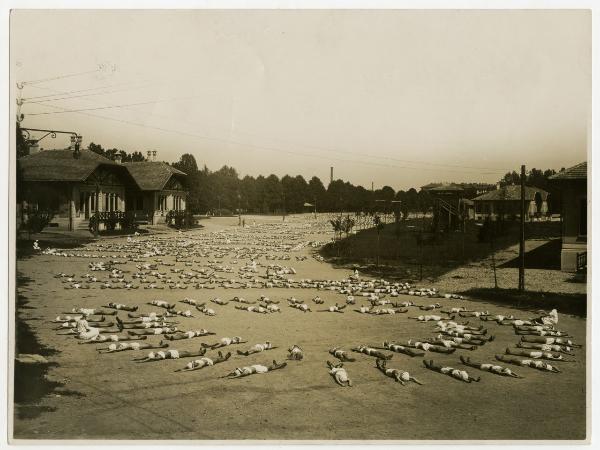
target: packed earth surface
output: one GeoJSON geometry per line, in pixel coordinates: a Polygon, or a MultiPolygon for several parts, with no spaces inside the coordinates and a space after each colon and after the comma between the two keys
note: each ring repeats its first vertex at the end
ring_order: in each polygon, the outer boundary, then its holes
{"type": "MultiPolygon", "coordinates": [[[[560,374],[496,361],[495,356],[515,348],[520,339],[512,325],[441,312],[459,308],[526,320],[540,316],[539,312],[500,306],[435,290],[436,285],[411,285],[373,278],[325,263],[316,250],[331,237],[330,225],[307,216],[245,218],[246,227],[239,227],[237,217],[206,220],[202,229],[100,239],[73,249],[42,249],[32,256],[17,261],[18,297],[26,300],[26,309],[17,304],[19,317],[47,352],[48,368],[43,380],[57,385],[35,404],[42,412],[28,416],[17,403],[14,410],[14,437],[20,439],[76,439],[323,440],[586,439],[586,319],[559,313],[556,329],[564,332],[573,343],[582,345],[563,355],[568,361],[545,361],[560,370],[560,374]],[[58,321],[78,308],[99,308],[110,312],[109,302],[139,307],[133,315],[153,312],[164,314],[166,310],[148,303],[157,300],[167,301],[183,314],[165,319],[182,331],[205,329],[216,334],[172,341],[159,334],[138,342],[158,344],[162,339],[179,352],[197,350],[224,337],[240,336],[245,342],[218,349],[233,354],[227,361],[194,371],[177,371],[199,357],[185,357],[140,363],[132,361],[158,349],[101,353],[112,342],[84,343],[58,321]],[[378,370],[374,356],[351,351],[359,345],[382,348],[384,341],[405,345],[440,335],[439,323],[413,319],[425,315],[435,315],[474,327],[481,327],[495,339],[471,350],[458,349],[451,353],[425,352],[424,357],[379,350],[389,356],[387,368],[407,371],[421,383],[400,383],[378,370]],[[344,363],[352,387],[337,385],[326,362],[340,363],[329,351],[337,346],[356,360],[344,363]],[[237,378],[223,378],[238,368],[257,364],[268,366],[275,361],[288,363],[283,369],[237,378]],[[504,376],[463,365],[459,357],[508,367],[523,378],[504,376]],[[425,368],[424,360],[465,371],[479,382],[468,382],[425,368]],[[261,295],[275,302],[281,310],[264,314],[235,308],[262,304],[261,295]],[[365,314],[354,311],[371,305],[370,300],[393,302],[372,307],[371,312],[395,307],[396,314],[365,314]],[[276,348],[246,356],[236,353],[268,341],[276,348]],[[303,360],[288,359],[288,350],[297,344],[303,351],[303,360]],[[311,309],[305,312],[288,304],[291,297],[311,309]],[[250,305],[232,301],[235,296],[257,302],[250,305]],[[350,294],[350,304],[339,312],[329,311],[329,307],[346,305],[350,294]],[[204,305],[203,309],[182,301],[187,298],[204,305]],[[440,307],[430,311],[418,308],[438,303],[440,307]],[[403,302],[414,302],[401,313],[403,302]],[[229,303],[222,305],[211,301],[218,298],[229,303]]],[[[128,311],[119,310],[116,315],[103,316],[113,334],[124,336],[132,329],[118,330],[116,320],[131,321],[128,311]]],[[[36,380],[15,378],[15,389],[26,389],[36,380]]],[[[218,350],[208,349],[206,357],[215,357],[218,350]]]]}

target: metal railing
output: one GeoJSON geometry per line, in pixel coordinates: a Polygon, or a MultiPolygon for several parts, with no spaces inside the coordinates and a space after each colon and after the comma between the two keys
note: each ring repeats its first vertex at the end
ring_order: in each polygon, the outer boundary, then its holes
{"type": "Polygon", "coordinates": [[[577,253],[577,257],[576,266],[577,272],[583,272],[587,270],[587,252],[580,252],[582,253],[577,253]]]}

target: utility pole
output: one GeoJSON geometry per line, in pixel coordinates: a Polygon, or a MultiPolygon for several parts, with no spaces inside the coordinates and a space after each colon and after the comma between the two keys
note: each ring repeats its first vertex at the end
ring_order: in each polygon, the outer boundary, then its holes
{"type": "Polygon", "coordinates": [[[519,281],[518,288],[519,292],[524,292],[525,288],[525,165],[521,165],[521,199],[520,197],[521,204],[520,231],[519,256],[519,281]]]}
{"type": "Polygon", "coordinates": [[[241,204],[240,199],[241,201],[241,196],[239,192],[237,193],[238,203],[238,226],[240,226],[242,225],[241,214],[241,204]]]}

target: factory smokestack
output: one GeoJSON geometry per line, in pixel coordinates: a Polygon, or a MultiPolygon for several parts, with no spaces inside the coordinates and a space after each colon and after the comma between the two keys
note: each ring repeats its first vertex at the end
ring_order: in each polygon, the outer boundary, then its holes
{"type": "Polygon", "coordinates": [[[330,185],[333,181],[333,172],[334,168],[332,167],[330,167],[330,185]]]}

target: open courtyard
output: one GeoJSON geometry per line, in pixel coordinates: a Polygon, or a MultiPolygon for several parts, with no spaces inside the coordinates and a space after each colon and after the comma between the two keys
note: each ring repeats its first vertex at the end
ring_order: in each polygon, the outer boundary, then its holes
{"type": "MultiPolygon", "coordinates": [[[[473,350],[459,349],[450,354],[427,351],[421,357],[381,350],[391,357],[386,367],[407,371],[423,384],[400,384],[377,369],[375,357],[350,350],[360,345],[380,348],[385,340],[400,344],[437,337],[437,321],[419,322],[412,317],[438,314],[449,321],[452,316],[441,313],[459,307],[527,320],[541,313],[484,302],[474,298],[446,298],[441,288],[439,297],[408,295],[418,288],[436,288],[426,281],[396,294],[370,293],[393,303],[414,302],[405,313],[374,315],[353,311],[369,303],[361,291],[352,292],[355,300],[339,313],[323,311],[334,305],[346,305],[347,294],[339,290],[359,284],[350,270],[334,267],[318,257],[318,247],[331,239],[331,229],[324,219],[317,221],[307,214],[287,217],[245,217],[246,227],[238,227],[238,217],[203,220],[204,227],[183,232],[171,231],[138,236],[103,238],[76,248],[40,252],[18,260],[17,314],[44,349],[49,362],[45,381],[55,386],[32,405],[15,404],[14,437],[22,439],[184,439],[207,440],[240,439],[428,440],[433,439],[586,439],[586,319],[560,313],[557,328],[582,347],[572,349],[565,361],[545,361],[560,370],[560,374],[499,362],[494,358],[521,341],[513,327],[454,314],[454,321],[476,327],[482,326],[495,339],[473,350]],[[227,361],[200,370],[177,372],[198,356],[139,363],[133,361],[152,350],[100,353],[110,342],[81,345],[74,335],[64,335],[55,319],[79,308],[106,308],[109,302],[139,307],[135,314],[166,311],[148,303],[156,299],[177,305],[173,310],[190,311],[193,317],[177,316],[169,319],[182,331],[206,329],[215,335],[170,341],[168,350],[193,351],[226,337],[240,336],[247,342],[219,349],[233,354],[227,361]],[[339,346],[357,361],[343,363],[353,386],[341,388],[330,374],[326,361],[340,362],[328,352],[339,346]],[[274,361],[288,363],[282,370],[235,379],[222,378],[239,367],[257,364],[268,366],[274,361]],[[237,296],[253,302],[263,296],[277,302],[280,311],[263,314],[234,308],[247,305],[230,301],[237,296]],[[508,367],[523,378],[506,377],[463,365],[460,356],[508,367]],[[425,360],[464,370],[481,381],[468,383],[423,367],[425,360]],[[276,348],[248,356],[236,353],[268,340],[276,348]],[[187,298],[207,305],[216,315],[208,315],[181,301],[187,298]],[[297,344],[304,352],[303,360],[288,360],[288,349],[297,344]],[[309,306],[310,313],[287,306],[291,296],[309,306]],[[426,312],[418,307],[437,303],[442,307],[426,312]],[[221,305],[211,301],[218,298],[230,303],[221,305]],[[312,301],[318,295],[323,304],[312,301]]],[[[31,389],[33,380],[16,378],[15,390],[31,389]]],[[[150,334],[143,343],[158,344],[166,336],[150,334]]],[[[121,321],[132,320],[126,311],[117,311],[121,321]]],[[[105,315],[105,322],[116,322],[116,316],[105,315]]],[[[360,282],[374,280],[359,272],[360,282]]],[[[218,351],[209,349],[205,356],[214,358],[218,351]]],[[[516,269],[498,269],[507,273],[516,273],[516,269]]]]}

